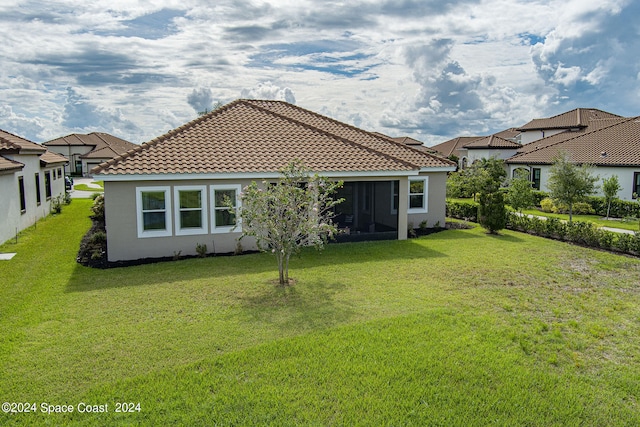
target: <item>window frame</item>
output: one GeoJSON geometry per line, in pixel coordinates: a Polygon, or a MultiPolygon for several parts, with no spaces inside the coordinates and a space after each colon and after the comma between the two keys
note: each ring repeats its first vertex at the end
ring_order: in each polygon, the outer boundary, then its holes
{"type": "Polygon", "coordinates": [[[541,168],[531,168],[531,178],[532,186],[534,190],[540,190],[541,188],[541,168]],[[538,175],[536,179],[536,171],[538,175]]]}
{"type": "Polygon", "coordinates": [[[172,236],[172,215],[171,192],[169,186],[152,186],[150,187],[136,187],[136,208],[137,230],[138,238],[142,238],[165,237],[172,236]],[[165,230],[144,230],[144,215],[145,211],[143,209],[143,193],[148,193],[150,192],[164,192],[165,198],[165,204],[164,208],[165,216],[165,230]]]}
{"type": "Polygon", "coordinates": [[[421,213],[428,213],[428,196],[429,192],[428,190],[429,176],[422,176],[417,178],[408,178],[408,214],[421,213]],[[423,198],[423,203],[421,207],[411,207],[411,196],[420,194],[418,193],[411,193],[411,182],[423,181],[423,190],[421,194],[423,198]]]}
{"type": "Polygon", "coordinates": [[[398,180],[392,180],[394,181],[390,181],[391,185],[391,208],[390,212],[393,216],[394,215],[398,213],[399,203],[399,189],[400,185],[398,180]]]}
{"type": "Polygon", "coordinates": [[[208,215],[208,210],[207,189],[206,185],[190,185],[188,186],[175,186],[173,190],[174,194],[175,229],[175,235],[193,235],[208,234],[208,223],[207,219],[208,215]],[[196,227],[182,228],[181,219],[181,213],[183,210],[188,211],[194,211],[199,209],[191,208],[181,208],[180,203],[180,191],[200,191],[201,195],[201,205],[199,210],[201,211],[201,227],[196,227]]]}
{"type": "Polygon", "coordinates": [[[48,170],[44,172],[45,191],[46,199],[47,201],[51,199],[52,197],[52,188],[51,175],[51,171],[48,170]]]}
{"type": "Polygon", "coordinates": [[[638,197],[634,197],[634,194],[640,196],[640,172],[634,172],[633,176],[632,187],[632,199],[636,199],[638,197]]]}
{"type": "Polygon", "coordinates": [[[26,206],[27,208],[26,199],[26,195],[24,183],[24,177],[19,175],[18,180],[18,184],[20,203],[20,210],[21,214],[27,213],[26,212],[26,206]]]}
{"type": "Polygon", "coordinates": [[[37,206],[41,206],[41,190],[40,179],[40,175],[39,173],[35,173],[35,184],[36,198],[36,202],[37,206]]]}
{"type": "Polygon", "coordinates": [[[241,202],[240,195],[242,187],[240,184],[219,184],[219,185],[210,185],[210,203],[211,207],[210,211],[211,229],[211,234],[227,233],[231,233],[239,227],[241,226],[241,218],[239,214],[236,214],[236,220],[234,225],[230,225],[216,226],[216,212],[223,209],[217,208],[215,195],[216,191],[226,191],[231,190],[235,191],[235,204],[236,212],[239,212],[241,208],[241,202]]]}

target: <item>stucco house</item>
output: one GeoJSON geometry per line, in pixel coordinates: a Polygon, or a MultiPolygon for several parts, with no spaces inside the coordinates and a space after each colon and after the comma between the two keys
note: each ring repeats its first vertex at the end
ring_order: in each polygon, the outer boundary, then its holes
{"type": "Polygon", "coordinates": [[[0,244],[16,236],[18,232],[32,225],[38,220],[48,215],[51,211],[51,204],[53,200],[65,194],[65,189],[63,168],[67,161],[65,157],[49,151],[43,146],[0,129],[0,244]]]}
{"type": "Polygon", "coordinates": [[[51,140],[43,143],[49,150],[65,156],[70,160],[69,169],[65,172],[72,175],[83,176],[88,175],[90,170],[102,163],[134,149],[138,145],[106,133],[94,132],[87,134],[72,134],[51,140]]]}
{"type": "MultiPolygon", "coordinates": [[[[345,183],[339,195],[347,200],[335,208],[338,226],[356,236],[383,234],[406,240],[408,225],[427,221],[428,226],[445,225],[445,193],[447,172],[455,170],[455,164],[439,157],[282,101],[237,100],[167,133],[99,166],[92,171],[95,178],[104,181],[106,222],[109,262],[171,256],[179,251],[184,255],[196,254],[196,244],[206,244],[210,252],[233,252],[241,232],[235,218],[221,201],[228,195],[241,210],[239,195],[243,187],[254,181],[277,180],[279,172],[290,160],[299,159],[314,172],[345,183]]],[[[255,249],[255,242],[243,241],[243,249],[255,249]]]]}

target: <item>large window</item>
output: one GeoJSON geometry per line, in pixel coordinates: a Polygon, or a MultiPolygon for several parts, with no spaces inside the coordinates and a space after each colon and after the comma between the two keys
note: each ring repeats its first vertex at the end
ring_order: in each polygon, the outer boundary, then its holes
{"type": "Polygon", "coordinates": [[[211,189],[212,211],[212,233],[220,233],[233,231],[236,225],[237,219],[235,215],[230,210],[227,201],[231,202],[232,206],[236,209],[240,209],[240,204],[238,196],[241,188],[240,185],[231,185],[227,186],[212,186],[211,189]]]}
{"type": "Polygon", "coordinates": [[[41,193],[40,184],[39,173],[35,173],[35,182],[36,196],[36,200],[38,207],[41,203],[41,193]]]}
{"type": "Polygon", "coordinates": [[[20,205],[21,213],[25,213],[26,211],[26,198],[24,182],[22,175],[18,179],[19,192],[20,200],[20,205]]]}
{"type": "Polygon", "coordinates": [[[633,184],[633,191],[632,195],[634,199],[635,198],[640,197],[640,172],[636,172],[634,173],[633,184]]]}
{"type": "Polygon", "coordinates": [[[137,207],[137,217],[138,237],[154,237],[171,236],[171,231],[170,192],[168,187],[141,187],[136,189],[137,207]]]}
{"type": "Polygon", "coordinates": [[[51,199],[52,194],[51,179],[51,175],[50,171],[46,171],[44,176],[45,184],[45,190],[46,198],[47,200],[51,199]]]}
{"type": "Polygon", "coordinates": [[[532,185],[534,189],[539,190],[540,190],[541,174],[541,169],[539,168],[533,168],[532,171],[532,185]]]}
{"type": "Polygon", "coordinates": [[[208,229],[207,224],[206,205],[207,207],[206,192],[206,186],[184,186],[184,187],[174,187],[174,194],[176,218],[176,235],[206,234],[208,229]]]}
{"type": "Polygon", "coordinates": [[[428,210],[428,177],[421,177],[423,178],[409,180],[409,206],[408,213],[426,213],[428,210]]]}

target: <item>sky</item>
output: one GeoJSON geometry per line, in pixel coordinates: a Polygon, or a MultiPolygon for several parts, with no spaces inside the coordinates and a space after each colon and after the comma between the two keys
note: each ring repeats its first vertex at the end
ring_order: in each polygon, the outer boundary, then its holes
{"type": "Polygon", "coordinates": [[[321,1],[299,0],[111,0],[103,3],[80,0],[1,0],[0,11],[0,128],[38,143],[73,133],[107,132],[135,143],[144,143],[199,116],[198,112],[241,98],[280,99],[364,129],[394,136],[411,136],[430,146],[458,136],[485,135],[578,108],[596,108],[624,116],[640,116],[640,2],[636,0],[380,0],[321,1]]]}

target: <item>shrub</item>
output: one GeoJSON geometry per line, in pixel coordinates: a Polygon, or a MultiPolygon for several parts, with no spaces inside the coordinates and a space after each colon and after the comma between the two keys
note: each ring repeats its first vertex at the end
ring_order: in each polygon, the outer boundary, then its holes
{"type": "Polygon", "coordinates": [[[207,253],[207,245],[198,243],[196,246],[196,251],[199,257],[202,258],[206,257],[207,253]]]}
{"type": "Polygon", "coordinates": [[[475,222],[477,220],[478,210],[478,203],[471,201],[446,201],[446,215],[451,218],[462,219],[475,222]]]}
{"type": "Polygon", "coordinates": [[[101,242],[106,242],[107,238],[106,233],[102,231],[96,231],[90,238],[90,242],[96,244],[103,243],[101,242]]]}
{"type": "Polygon", "coordinates": [[[555,207],[554,202],[548,197],[541,200],[540,203],[541,210],[544,212],[550,213],[554,211],[555,207]]]}
{"type": "Polygon", "coordinates": [[[94,212],[93,218],[96,220],[100,221],[104,221],[105,217],[104,195],[100,194],[94,200],[94,202],[92,208],[91,207],[93,214],[94,212]]]}
{"type": "Polygon", "coordinates": [[[506,222],[507,214],[505,206],[503,193],[499,192],[495,192],[493,193],[481,193],[478,211],[478,219],[480,224],[491,233],[495,233],[500,230],[504,229],[506,226],[506,222]]]}

